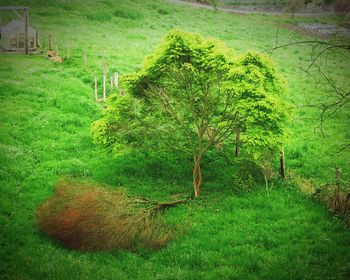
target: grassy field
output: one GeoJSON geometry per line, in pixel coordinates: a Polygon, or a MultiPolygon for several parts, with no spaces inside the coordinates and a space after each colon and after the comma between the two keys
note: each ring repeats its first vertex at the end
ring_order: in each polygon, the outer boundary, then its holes
{"type": "MultiPolygon", "coordinates": [[[[114,158],[102,148],[94,145],[91,139],[90,124],[101,116],[103,106],[94,102],[92,82],[94,72],[102,76],[102,64],[107,61],[110,70],[125,74],[136,70],[169,30],[178,28],[221,39],[239,54],[251,50],[260,51],[275,45],[277,24],[293,24],[290,18],[261,15],[236,15],[172,5],[159,1],[56,1],[52,3],[37,0],[30,2],[30,24],[41,32],[43,42],[50,33],[55,36],[60,55],[65,58],[70,45],[71,59],[61,64],[55,64],[42,56],[4,55],[0,56],[0,264],[0,279],[348,279],[350,275],[350,232],[337,218],[332,216],[324,206],[301,193],[292,184],[277,182],[269,195],[262,187],[245,193],[231,174],[233,168],[222,159],[213,162],[206,159],[203,166],[204,184],[201,198],[166,212],[166,221],[183,225],[183,232],[165,248],[159,251],[78,253],[63,248],[40,233],[35,223],[34,214],[37,206],[52,195],[55,183],[60,176],[68,176],[88,178],[116,187],[123,186],[131,193],[158,199],[168,199],[177,194],[191,194],[191,173],[187,161],[174,157],[164,159],[158,155],[132,154],[114,158]],[[84,49],[87,53],[87,67],[83,62],[84,49]]],[[[336,157],[330,155],[350,138],[347,112],[338,114],[325,125],[325,138],[314,132],[316,111],[303,109],[299,106],[305,103],[305,95],[314,100],[325,98],[330,87],[316,79],[308,79],[298,66],[309,64],[310,47],[305,45],[276,52],[273,58],[287,82],[289,101],[297,107],[288,128],[289,134],[286,146],[287,165],[290,170],[317,183],[333,180],[335,165],[341,166],[343,179],[349,179],[349,150],[336,157]]],[[[347,85],[350,62],[335,54],[328,61],[331,73],[341,82],[347,85]]],[[[278,37],[280,43],[306,38],[281,27],[278,37]]],[[[330,22],[333,18],[323,18],[316,21],[330,22]]],[[[311,21],[315,19],[297,18],[298,21],[311,21]]],[[[5,0],[2,4],[14,4],[5,0]]]]}

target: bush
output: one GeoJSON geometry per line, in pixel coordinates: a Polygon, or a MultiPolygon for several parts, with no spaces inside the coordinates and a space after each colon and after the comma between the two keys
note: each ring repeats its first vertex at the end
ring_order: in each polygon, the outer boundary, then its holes
{"type": "Polygon", "coordinates": [[[80,182],[70,179],[64,179],[57,184],[54,195],[37,209],[36,216],[36,220],[39,228],[49,236],[63,245],[68,248],[84,251],[92,251],[121,249],[134,250],[139,248],[154,249],[162,248],[171,238],[171,231],[161,220],[155,209],[160,209],[159,204],[142,198],[128,196],[124,190],[120,188],[116,191],[112,191],[105,187],[86,182],[80,182]]]}
{"type": "Polygon", "coordinates": [[[238,167],[237,176],[242,180],[247,182],[251,182],[251,184],[256,185],[264,183],[263,171],[262,169],[255,161],[246,159],[241,159],[240,158],[238,167]]]}

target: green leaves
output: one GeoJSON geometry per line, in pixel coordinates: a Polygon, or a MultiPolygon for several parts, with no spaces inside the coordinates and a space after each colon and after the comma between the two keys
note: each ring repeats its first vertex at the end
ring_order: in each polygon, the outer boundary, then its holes
{"type": "Polygon", "coordinates": [[[237,99],[237,109],[240,113],[241,125],[244,129],[242,136],[242,140],[245,146],[249,146],[250,154],[256,154],[263,147],[273,149],[282,145],[284,133],[284,127],[288,117],[286,109],[287,105],[283,98],[285,92],[283,81],[277,73],[271,61],[266,57],[256,54],[249,53],[238,59],[236,67],[232,67],[228,74],[229,78],[229,82],[225,84],[227,90],[234,92],[237,99]]]}
{"type": "Polygon", "coordinates": [[[235,141],[235,133],[239,126],[242,135],[241,139],[247,155],[259,159],[260,149],[279,147],[283,143],[284,126],[287,119],[286,104],[283,100],[284,85],[269,58],[258,54],[248,53],[240,57],[235,57],[232,51],[221,42],[211,39],[206,39],[197,34],[189,33],[174,29],[168,34],[163,42],[155,52],[147,58],[139,71],[126,76],[122,79],[127,88],[127,95],[111,97],[104,117],[93,125],[94,138],[96,142],[109,146],[116,152],[124,149],[139,148],[160,150],[171,149],[196,157],[218,143],[232,145],[235,141]]]}

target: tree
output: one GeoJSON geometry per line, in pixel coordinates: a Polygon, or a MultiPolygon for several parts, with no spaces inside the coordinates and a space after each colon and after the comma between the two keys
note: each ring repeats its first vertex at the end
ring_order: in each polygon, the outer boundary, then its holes
{"type": "Polygon", "coordinates": [[[212,6],[214,9],[218,9],[217,8],[219,4],[219,1],[217,0],[197,0],[198,3],[212,6]]]}
{"type": "MultiPolygon", "coordinates": [[[[322,138],[322,143],[327,137],[330,144],[325,150],[325,154],[321,157],[327,157],[333,162],[333,166],[337,173],[339,166],[339,161],[349,158],[350,146],[350,137],[346,132],[349,130],[339,131],[340,134],[326,132],[340,120],[346,124],[350,124],[350,116],[349,112],[350,104],[350,100],[349,79],[341,80],[343,79],[338,77],[339,73],[334,71],[330,62],[333,57],[338,57],[345,62],[349,61],[350,51],[350,43],[342,38],[335,38],[331,40],[319,40],[315,39],[309,40],[290,42],[278,45],[276,39],[276,46],[267,50],[271,54],[278,50],[305,44],[310,50],[310,55],[309,62],[301,67],[307,78],[313,80],[320,84],[324,84],[328,89],[326,95],[320,95],[319,91],[316,96],[309,92],[305,91],[305,103],[296,108],[303,108],[315,110],[315,122],[314,132],[319,132],[322,138]],[[343,139],[337,139],[337,135],[341,135],[343,139]]],[[[342,167],[344,173],[349,174],[348,165],[345,160],[342,167]]]]}
{"type": "Polygon", "coordinates": [[[299,10],[304,4],[304,1],[302,0],[289,0],[287,4],[287,8],[292,14],[292,18],[294,19],[295,12],[299,10]]]}
{"type": "Polygon", "coordinates": [[[345,17],[350,11],[350,0],[335,0],[334,5],[334,10],[335,14],[339,17],[340,21],[340,23],[342,23],[345,17]]]}
{"type": "Polygon", "coordinates": [[[95,122],[92,129],[95,141],[112,147],[115,152],[144,148],[156,150],[174,150],[190,156],[193,160],[193,182],[195,197],[199,196],[202,183],[201,160],[207,151],[218,144],[231,147],[235,144],[235,134],[238,127],[243,130],[242,141],[247,145],[246,152],[257,158],[259,157],[259,147],[273,148],[282,144],[286,116],[282,99],[283,85],[271,62],[265,57],[250,53],[238,58],[233,55],[232,51],[216,40],[207,39],[195,34],[175,30],[170,32],[160,47],[146,60],[143,69],[124,78],[128,94],[112,98],[103,118],[95,122]]]}
{"type": "MultiPolygon", "coordinates": [[[[320,113],[317,115],[318,123],[317,128],[319,128],[323,134],[323,126],[326,121],[331,119],[335,114],[341,112],[342,110],[346,113],[348,111],[348,107],[350,103],[350,92],[347,83],[344,83],[337,81],[335,75],[332,75],[328,68],[329,68],[329,64],[327,63],[328,57],[337,55],[341,56],[345,59],[348,59],[350,54],[350,44],[343,40],[332,40],[328,41],[316,40],[307,40],[303,41],[290,42],[285,44],[277,45],[275,47],[265,50],[271,54],[277,50],[299,45],[309,45],[311,50],[310,55],[310,62],[304,67],[302,69],[308,77],[314,78],[315,75],[330,87],[330,90],[327,98],[321,101],[315,102],[309,102],[310,97],[306,97],[307,105],[308,107],[317,109],[320,113]]],[[[350,147],[350,143],[346,143],[343,147],[339,149],[337,153],[339,153],[350,147]]],[[[349,115],[344,115],[349,119],[349,115]]]]}

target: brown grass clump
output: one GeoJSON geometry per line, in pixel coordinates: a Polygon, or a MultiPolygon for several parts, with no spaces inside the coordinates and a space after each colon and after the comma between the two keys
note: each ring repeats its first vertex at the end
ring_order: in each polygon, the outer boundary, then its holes
{"type": "Polygon", "coordinates": [[[48,59],[57,63],[63,63],[63,58],[58,55],[56,51],[52,50],[48,50],[50,51],[47,51],[47,57],[48,59]]]}
{"type": "Polygon", "coordinates": [[[330,184],[328,184],[324,186],[323,185],[321,193],[320,192],[319,196],[322,201],[326,202],[329,209],[334,213],[339,215],[350,228],[350,192],[344,189],[342,189],[338,186],[330,184]]]}
{"type": "Polygon", "coordinates": [[[36,215],[37,224],[43,232],[66,247],[73,249],[84,251],[91,251],[121,249],[133,250],[139,247],[153,249],[157,249],[163,246],[170,240],[172,235],[170,229],[160,219],[158,213],[161,209],[175,205],[183,201],[178,201],[166,203],[153,202],[144,198],[128,196],[123,189],[112,191],[104,187],[84,182],[78,182],[71,179],[60,180],[56,187],[54,196],[41,205],[37,210],[36,215]]]}

